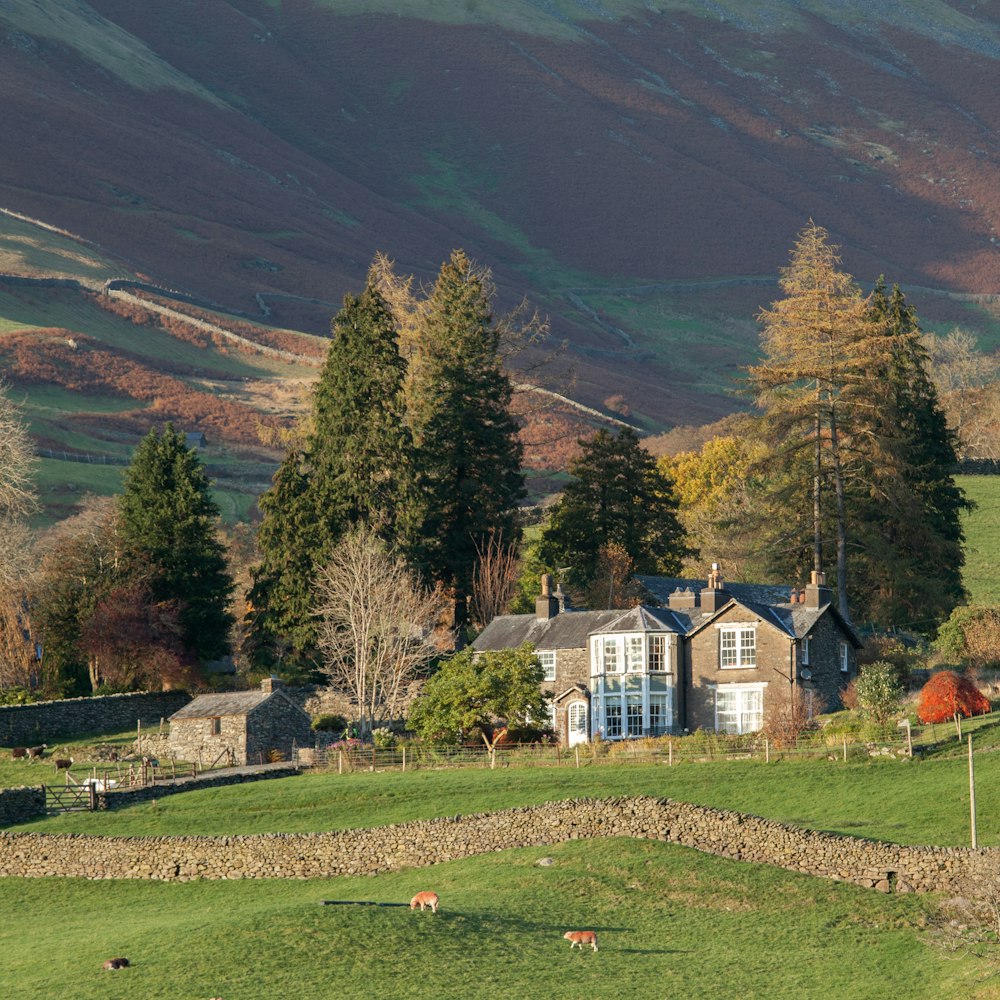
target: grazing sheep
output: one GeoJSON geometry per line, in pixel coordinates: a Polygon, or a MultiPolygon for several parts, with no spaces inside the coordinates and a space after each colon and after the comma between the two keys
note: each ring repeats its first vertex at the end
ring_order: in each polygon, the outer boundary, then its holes
{"type": "Polygon", "coordinates": [[[14,747],[11,752],[12,759],[23,759],[27,757],[28,751],[26,747],[14,747]]]}
{"type": "Polygon", "coordinates": [[[27,747],[27,755],[30,763],[43,757],[44,752],[47,748],[47,744],[42,744],[41,746],[27,747]]]}
{"type": "Polygon", "coordinates": [[[69,771],[75,760],[71,757],[67,759],[57,758],[53,760],[56,772],[63,770],[69,771]]]}
{"type": "Polygon", "coordinates": [[[103,969],[109,971],[117,970],[131,966],[127,957],[117,957],[116,958],[112,958],[104,962],[103,969]]]}
{"type": "Polygon", "coordinates": [[[438,911],[439,898],[436,893],[428,891],[418,892],[411,900],[410,905],[411,910],[418,908],[422,911],[428,906],[434,914],[438,911]]]}
{"type": "Polygon", "coordinates": [[[575,947],[579,946],[582,952],[584,944],[590,944],[594,952],[598,951],[597,936],[594,931],[569,931],[562,936],[571,942],[571,950],[575,947]]]}

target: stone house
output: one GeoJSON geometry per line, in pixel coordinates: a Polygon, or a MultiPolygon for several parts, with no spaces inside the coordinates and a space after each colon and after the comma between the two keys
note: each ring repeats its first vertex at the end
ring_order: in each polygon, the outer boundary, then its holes
{"type": "Polygon", "coordinates": [[[831,603],[832,594],[818,573],[804,590],[748,584],[726,584],[715,567],[707,581],[638,577],[650,598],[665,606],[641,605],[630,610],[570,611],[545,577],[535,614],[499,616],[472,643],[478,651],[512,648],[530,641],[545,671],[544,689],[553,696],[551,721],[562,743],[570,745],[600,737],[613,740],[700,728],[740,734],[762,729],[766,706],[801,694],[808,712],[839,708],[841,691],[856,673],[856,652],[861,642],[831,603]]]}
{"type": "Polygon", "coordinates": [[[176,759],[199,762],[207,766],[221,759],[237,765],[267,762],[272,751],[279,751],[285,759],[290,758],[293,747],[312,746],[313,738],[310,716],[281,690],[281,682],[274,677],[263,680],[259,690],[220,693],[200,695],[170,717],[168,744],[171,755],[176,759]]]}

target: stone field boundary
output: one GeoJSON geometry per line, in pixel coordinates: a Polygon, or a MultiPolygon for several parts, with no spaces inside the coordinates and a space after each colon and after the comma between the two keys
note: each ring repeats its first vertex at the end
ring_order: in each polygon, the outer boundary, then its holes
{"type": "Polygon", "coordinates": [[[326,833],[125,838],[0,832],[0,876],[187,881],[196,879],[309,878],[383,873],[421,867],[499,851],[601,837],[633,837],[677,844],[715,855],[857,884],[888,893],[941,891],[955,893],[995,880],[1000,850],[905,846],[801,829],[750,815],[650,797],[617,797],[602,799],[583,798],[485,813],[326,833]]]}

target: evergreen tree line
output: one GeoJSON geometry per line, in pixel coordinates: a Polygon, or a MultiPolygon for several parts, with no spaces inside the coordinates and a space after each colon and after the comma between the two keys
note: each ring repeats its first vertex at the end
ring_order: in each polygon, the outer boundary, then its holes
{"type": "Polygon", "coordinates": [[[363,524],[377,533],[390,553],[403,557],[423,581],[448,593],[457,626],[463,625],[478,554],[491,536],[515,546],[519,539],[518,507],[525,495],[518,428],[510,410],[512,387],[500,357],[500,329],[493,316],[489,276],[458,249],[442,267],[427,297],[415,297],[381,266],[373,266],[361,295],[348,295],[333,322],[330,347],[314,393],[306,434],[289,450],[268,492],[259,500],[263,518],[258,535],[261,558],[249,596],[249,642],[256,663],[280,665],[284,672],[307,671],[319,666],[315,584],[318,571],[330,561],[339,542],[351,529],[363,524]]]}

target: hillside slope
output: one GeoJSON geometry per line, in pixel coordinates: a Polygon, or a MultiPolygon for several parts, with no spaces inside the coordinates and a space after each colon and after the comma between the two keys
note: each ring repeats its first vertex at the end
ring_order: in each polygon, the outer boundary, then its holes
{"type": "MultiPolygon", "coordinates": [[[[995,92],[1000,24],[990,6],[922,0],[905,5],[675,0],[437,0],[232,0],[224,4],[118,0],[14,0],[0,8],[0,123],[15,142],[0,160],[0,205],[85,236],[123,267],[275,324],[322,333],[343,292],[358,285],[373,253],[382,248],[425,279],[457,244],[494,269],[506,303],[527,293],[553,316],[553,334],[571,340],[578,398],[594,406],[621,392],[644,427],[703,422],[733,408],[726,386],[754,348],[754,311],[774,295],[772,284],[798,229],[812,216],[844,246],[844,265],[867,284],[881,272],[912,287],[977,296],[1000,288],[1000,152],[995,92]]],[[[942,324],[968,318],[993,330],[977,302],[919,292],[920,315],[942,324]]]]}

